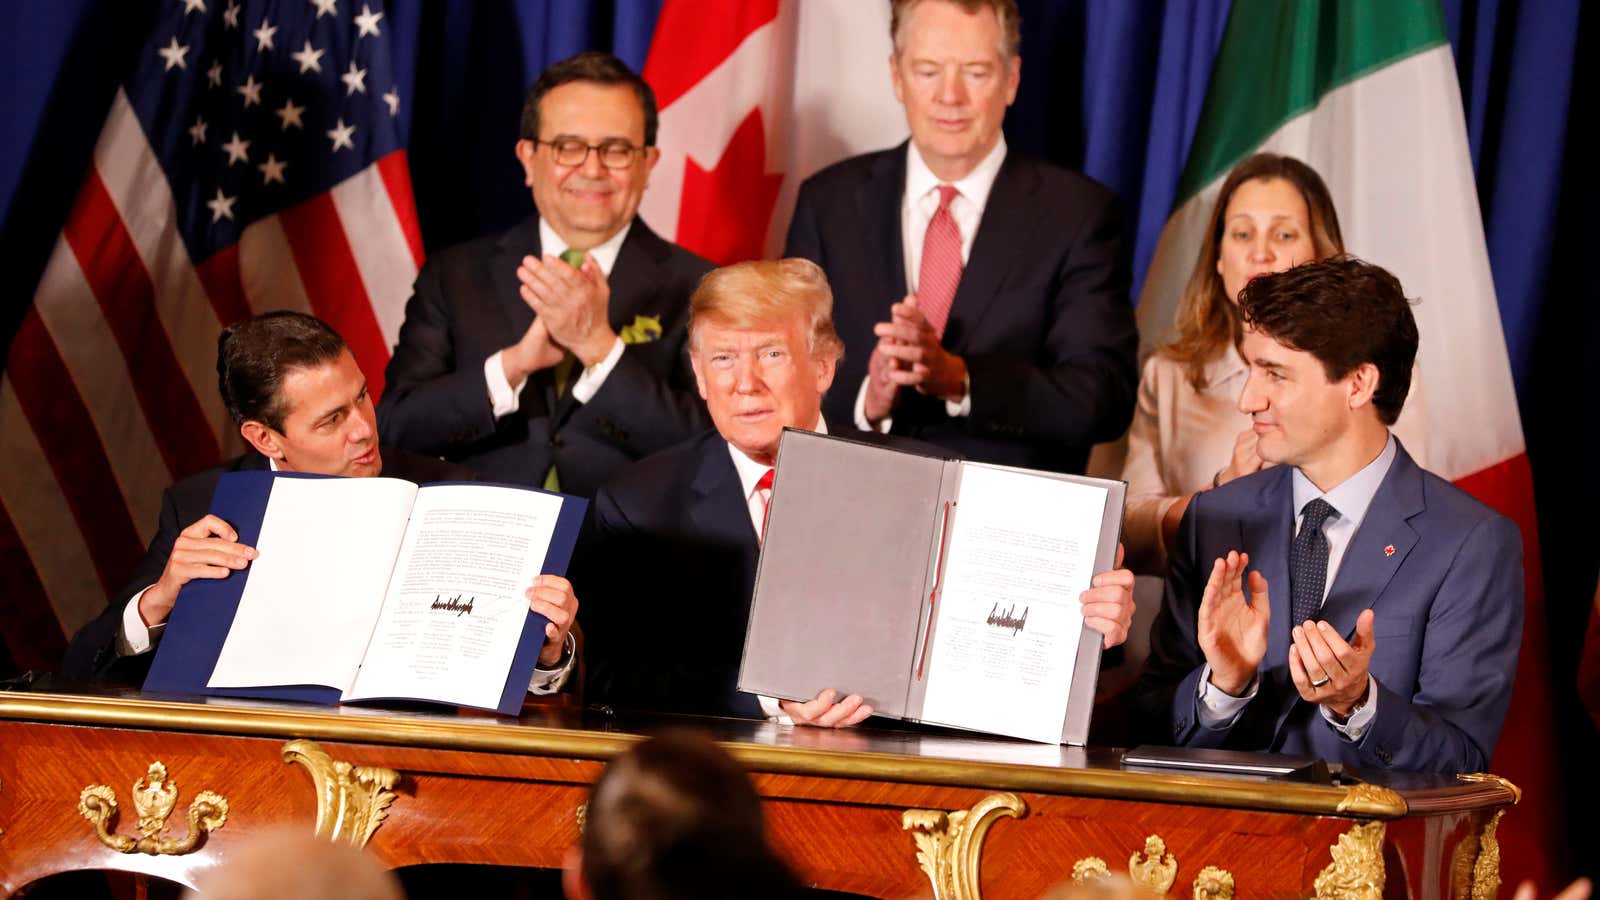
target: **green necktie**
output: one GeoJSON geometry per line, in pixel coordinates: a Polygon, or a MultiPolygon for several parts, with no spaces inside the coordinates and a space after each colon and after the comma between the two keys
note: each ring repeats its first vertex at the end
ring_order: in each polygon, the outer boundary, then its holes
{"type": "MultiPolygon", "coordinates": [[[[554,368],[553,377],[556,395],[560,397],[565,394],[576,358],[568,351],[554,368]]],[[[574,248],[569,248],[560,254],[559,259],[576,269],[581,269],[585,256],[585,250],[574,248]]],[[[560,491],[559,479],[556,466],[552,464],[543,483],[544,490],[560,491]]]]}

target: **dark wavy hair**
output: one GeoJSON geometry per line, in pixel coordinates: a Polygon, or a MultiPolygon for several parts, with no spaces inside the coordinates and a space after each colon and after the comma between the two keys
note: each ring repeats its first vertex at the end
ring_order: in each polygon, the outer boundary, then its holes
{"type": "Polygon", "coordinates": [[[280,432],[287,412],[280,388],[284,379],[292,370],[317,367],[335,360],[348,349],[345,340],[329,326],[313,316],[293,311],[272,311],[255,316],[225,328],[218,338],[217,367],[219,392],[227,411],[236,425],[252,419],[280,432]]]}
{"type": "Polygon", "coordinates": [[[1397,278],[1385,269],[1348,255],[1302,264],[1286,271],[1253,279],[1241,293],[1239,304],[1244,323],[1290,348],[1310,353],[1321,363],[1329,380],[1342,379],[1363,363],[1373,363],[1380,377],[1372,402],[1385,426],[1396,422],[1408,393],[1420,337],[1410,305],[1397,278]]]}

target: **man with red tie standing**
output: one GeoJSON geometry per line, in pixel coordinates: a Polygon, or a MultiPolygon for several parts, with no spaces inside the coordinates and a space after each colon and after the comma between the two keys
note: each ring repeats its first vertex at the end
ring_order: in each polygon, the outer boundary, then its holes
{"type": "Polygon", "coordinates": [[[846,352],[824,407],[829,416],[874,431],[914,436],[976,460],[1062,471],[1082,471],[1091,444],[1119,437],[1131,420],[1136,384],[1137,333],[1128,299],[1129,267],[1113,192],[1082,176],[1008,151],[1000,126],[1020,81],[1019,16],[1015,0],[893,0],[891,71],[895,93],[905,107],[911,138],[898,147],[845,160],[808,179],[800,191],[784,254],[812,259],[824,269],[837,295],[836,319],[846,352]]]}

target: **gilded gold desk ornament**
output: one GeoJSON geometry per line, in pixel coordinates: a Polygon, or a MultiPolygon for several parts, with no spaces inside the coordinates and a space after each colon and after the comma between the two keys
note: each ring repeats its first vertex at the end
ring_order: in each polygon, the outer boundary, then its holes
{"type": "Polygon", "coordinates": [[[285,763],[298,763],[306,768],[313,779],[317,800],[316,835],[346,842],[358,848],[364,847],[383,820],[396,796],[391,790],[399,781],[399,772],[386,768],[357,766],[345,761],[335,760],[314,741],[299,739],[287,742],[281,750],[285,763]]]}
{"type": "Polygon", "coordinates": [[[1235,893],[1235,882],[1230,872],[1214,866],[1208,866],[1199,872],[1193,884],[1193,900],[1233,900],[1235,893]]]}
{"type": "Polygon", "coordinates": [[[1167,852],[1164,840],[1155,834],[1146,837],[1143,853],[1135,852],[1129,857],[1129,873],[1132,880],[1139,887],[1163,896],[1169,892],[1176,878],[1178,866],[1175,856],[1167,852]]]}
{"type": "Polygon", "coordinates": [[[1072,882],[1076,884],[1083,884],[1110,877],[1108,865],[1105,860],[1099,857],[1090,856],[1080,859],[1073,864],[1072,882]]]}
{"type": "Polygon", "coordinates": [[[131,799],[138,819],[139,837],[111,833],[108,825],[118,806],[114,790],[107,785],[96,784],[85,787],[80,793],[78,812],[94,826],[97,838],[103,845],[120,853],[138,852],[153,855],[182,855],[195,850],[203,833],[220,829],[227,821],[228,801],[214,791],[201,791],[189,805],[186,816],[188,830],[185,836],[177,839],[163,836],[167,821],[176,804],[179,791],[176,783],[169,780],[166,767],[158,761],[151,764],[145,776],[133,783],[131,799]]]}
{"type": "Polygon", "coordinates": [[[1026,815],[1026,804],[1013,792],[990,794],[968,810],[949,811],[912,809],[902,813],[902,829],[912,832],[916,844],[918,862],[931,881],[936,900],[980,900],[979,868],[983,841],[990,826],[1001,816],[1020,817],[1026,815]]]}
{"type": "Polygon", "coordinates": [[[1385,881],[1385,866],[1383,856],[1383,846],[1386,827],[1384,822],[1376,821],[1353,826],[1338,838],[1337,843],[1329,849],[1332,860],[1314,880],[1315,896],[1319,900],[1381,900],[1385,881]]]}

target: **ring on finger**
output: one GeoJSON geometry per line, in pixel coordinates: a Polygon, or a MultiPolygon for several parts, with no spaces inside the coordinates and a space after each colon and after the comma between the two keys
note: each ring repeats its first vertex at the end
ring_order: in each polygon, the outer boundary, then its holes
{"type": "Polygon", "coordinates": [[[1329,683],[1331,679],[1329,676],[1325,675],[1321,678],[1310,682],[1310,686],[1313,688],[1319,688],[1329,683]]]}

